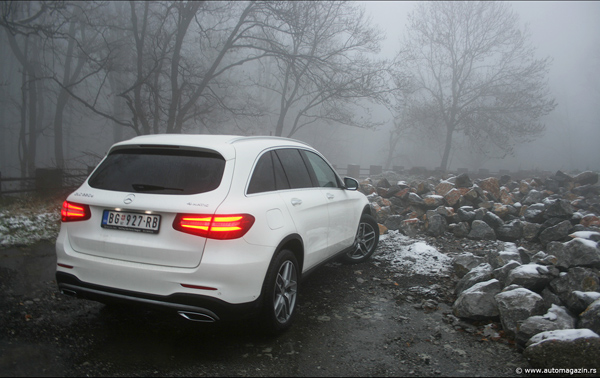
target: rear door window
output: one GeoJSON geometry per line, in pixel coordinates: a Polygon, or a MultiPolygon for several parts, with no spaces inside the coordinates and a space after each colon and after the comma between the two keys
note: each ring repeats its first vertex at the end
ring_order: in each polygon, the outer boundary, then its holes
{"type": "Polygon", "coordinates": [[[168,194],[183,195],[203,193],[214,190],[220,185],[223,175],[225,164],[224,158],[220,154],[199,151],[155,148],[133,148],[131,149],[121,149],[111,152],[90,178],[88,182],[90,186],[99,189],[128,192],[143,192],[157,194],[168,194]]]}
{"type": "Polygon", "coordinates": [[[285,189],[289,189],[290,187],[289,183],[279,159],[272,151],[268,151],[260,157],[253,172],[247,192],[250,194],[266,192],[285,189]]]}
{"type": "Polygon", "coordinates": [[[314,187],[307,167],[305,164],[304,160],[297,149],[280,149],[276,151],[276,155],[279,159],[282,165],[290,185],[292,189],[314,187]]]}

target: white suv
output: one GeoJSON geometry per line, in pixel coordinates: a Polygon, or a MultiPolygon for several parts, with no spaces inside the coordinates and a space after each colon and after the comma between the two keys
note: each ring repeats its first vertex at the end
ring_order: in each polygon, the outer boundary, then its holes
{"type": "Polygon", "coordinates": [[[351,178],[341,179],[321,155],[305,143],[285,138],[194,135],[154,135],[139,137],[113,145],[104,159],[81,187],[71,194],[63,204],[61,230],[56,244],[57,260],[56,282],[63,293],[103,302],[116,301],[156,306],[176,311],[189,320],[214,321],[260,314],[268,330],[278,332],[289,327],[294,316],[299,280],[314,268],[341,255],[346,262],[355,263],[367,260],[376,249],[379,238],[379,227],[371,214],[367,198],[357,190],[358,182],[351,178]]]}

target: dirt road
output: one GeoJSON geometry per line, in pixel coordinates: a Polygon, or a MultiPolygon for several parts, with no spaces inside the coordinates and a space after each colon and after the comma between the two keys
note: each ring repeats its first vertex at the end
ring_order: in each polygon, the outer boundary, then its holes
{"type": "Polygon", "coordinates": [[[54,245],[41,242],[33,247],[0,249],[0,376],[334,376],[518,376],[518,368],[527,368],[527,363],[515,348],[502,341],[488,341],[476,326],[465,325],[458,327],[449,323],[452,283],[449,278],[420,276],[398,277],[385,263],[373,262],[351,266],[331,263],[311,275],[300,289],[297,319],[291,330],[275,338],[267,338],[256,332],[252,323],[225,324],[218,326],[188,322],[179,317],[138,309],[110,308],[98,303],[74,299],[59,293],[53,280],[55,262],[54,245]],[[437,290],[414,291],[415,287],[433,287],[437,290]]]}

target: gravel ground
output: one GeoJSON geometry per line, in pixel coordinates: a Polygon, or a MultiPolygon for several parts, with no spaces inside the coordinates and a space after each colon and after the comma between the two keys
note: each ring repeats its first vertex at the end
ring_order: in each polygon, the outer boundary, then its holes
{"type": "MultiPolygon", "coordinates": [[[[0,249],[0,376],[337,376],[519,376],[519,368],[528,368],[527,362],[509,340],[495,336],[500,324],[487,322],[481,324],[462,322],[450,315],[456,277],[443,270],[415,275],[415,266],[400,265],[385,257],[396,250],[399,245],[384,240],[376,253],[379,257],[360,265],[328,264],[311,275],[301,286],[298,304],[299,313],[291,330],[272,339],[260,334],[252,322],[209,325],[190,322],[174,315],[135,308],[117,308],[65,296],[59,293],[54,282],[55,257],[53,244],[44,242],[28,247],[0,249]]],[[[495,244],[438,238],[426,240],[441,253],[449,255],[479,248],[496,248],[495,244]]]]}

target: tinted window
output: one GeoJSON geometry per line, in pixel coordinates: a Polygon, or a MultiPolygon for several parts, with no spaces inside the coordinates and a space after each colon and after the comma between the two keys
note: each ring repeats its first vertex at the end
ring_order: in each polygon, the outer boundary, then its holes
{"type": "Polygon", "coordinates": [[[273,151],[271,154],[273,159],[273,163],[275,179],[276,188],[279,190],[286,189],[290,189],[290,185],[284,170],[281,162],[277,155],[273,151]]]}
{"type": "Polygon", "coordinates": [[[313,170],[317,180],[320,187],[338,187],[337,180],[337,176],[330,166],[321,157],[314,153],[309,151],[303,151],[309,162],[313,170]]]}
{"type": "Polygon", "coordinates": [[[282,149],[275,151],[280,160],[291,188],[304,188],[313,186],[311,180],[308,170],[298,150],[294,149],[282,149]]]}
{"type": "Polygon", "coordinates": [[[287,178],[280,160],[274,152],[270,151],[261,156],[253,172],[248,189],[248,194],[258,193],[285,189],[289,189],[290,185],[287,178]]]}
{"type": "Polygon", "coordinates": [[[222,156],[205,152],[168,149],[148,149],[138,148],[117,150],[108,155],[101,165],[94,173],[89,180],[89,185],[95,188],[108,190],[128,192],[144,192],[156,194],[194,194],[206,192],[216,189],[220,185],[225,165],[225,161],[222,156]]]}
{"type": "Polygon", "coordinates": [[[276,189],[272,157],[270,152],[263,154],[257,163],[252,176],[248,189],[248,194],[272,191],[276,189]]]}

